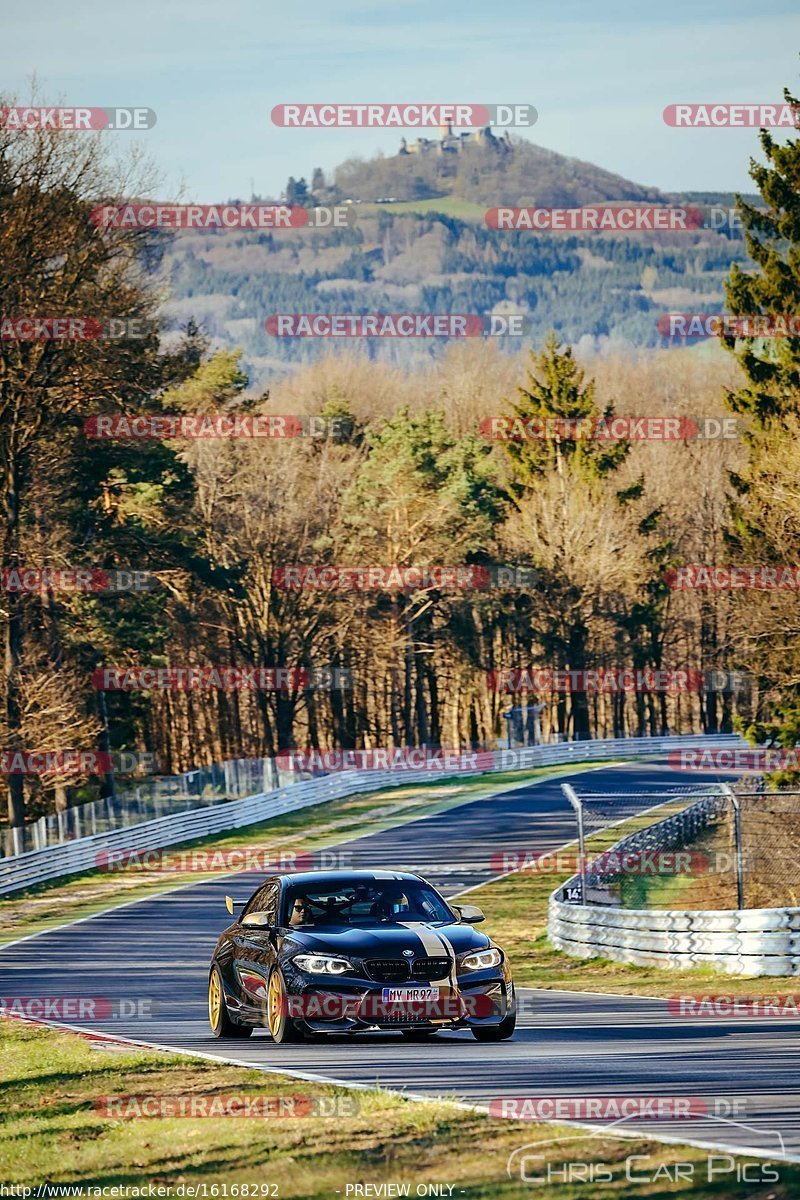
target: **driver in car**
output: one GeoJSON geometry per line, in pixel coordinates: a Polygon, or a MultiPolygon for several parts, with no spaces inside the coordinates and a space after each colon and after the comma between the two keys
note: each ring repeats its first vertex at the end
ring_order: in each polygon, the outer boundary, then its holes
{"type": "Polygon", "coordinates": [[[294,902],[289,921],[289,924],[294,927],[304,925],[309,925],[313,924],[313,916],[310,906],[305,898],[299,896],[294,902]]]}

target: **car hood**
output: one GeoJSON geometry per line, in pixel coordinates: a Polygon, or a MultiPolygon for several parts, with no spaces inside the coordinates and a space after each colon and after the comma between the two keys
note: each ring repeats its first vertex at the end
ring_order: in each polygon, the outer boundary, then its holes
{"type": "Polygon", "coordinates": [[[349,925],[333,925],[320,929],[292,929],[287,935],[291,942],[310,951],[366,958],[378,957],[399,958],[408,950],[417,958],[442,956],[450,953],[450,947],[458,954],[471,950],[484,948],[490,944],[488,937],[465,924],[435,925],[416,924],[409,927],[398,925],[390,925],[354,927],[349,925]]]}

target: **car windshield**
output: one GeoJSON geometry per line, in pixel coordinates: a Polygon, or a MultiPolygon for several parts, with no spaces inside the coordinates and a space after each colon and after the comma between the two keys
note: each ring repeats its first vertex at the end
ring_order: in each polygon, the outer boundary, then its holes
{"type": "Polygon", "coordinates": [[[338,884],[316,887],[296,884],[287,886],[285,901],[285,923],[293,927],[349,924],[353,925],[397,923],[406,922],[451,923],[455,918],[444,902],[430,886],[413,880],[376,881],[346,880],[338,884]]]}

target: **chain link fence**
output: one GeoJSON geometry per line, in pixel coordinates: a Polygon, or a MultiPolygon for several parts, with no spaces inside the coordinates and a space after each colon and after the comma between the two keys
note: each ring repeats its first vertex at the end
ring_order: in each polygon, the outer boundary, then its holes
{"type": "Polygon", "coordinates": [[[732,786],[725,783],[633,793],[603,793],[562,786],[576,813],[579,845],[578,872],[563,891],[567,902],[614,906],[627,909],[720,910],[800,906],[800,791],[767,792],[762,778],[750,776],[732,786]],[[614,829],[620,825],[633,826],[632,832],[614,841],[614,829]]]}
{"type": "MultiPolygon", "coordinates": [[[[800,790],[766,791],[762,781],[751,777],[733,787],[739,810],[739,837],[741,848],[741,870],[744,899],[743,908],[800,907],[800,790]]],[[[736,814],[730,810],[726,815],[725,829],[720,829],[718,839],[709,844],[709,853],[721,852],[724,840],[736,841],[736,814]]]]}

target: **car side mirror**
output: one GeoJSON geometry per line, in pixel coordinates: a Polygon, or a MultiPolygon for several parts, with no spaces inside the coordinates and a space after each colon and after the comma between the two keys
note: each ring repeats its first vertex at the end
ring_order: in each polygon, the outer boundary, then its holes
{"type": "Polygon", "coordinates": [[[248,913],[241,921],[241,926],[272,927],[274,923],[270,918],[269,914],[263,911],[257,912],[248,913]]]}
{"type": "Polygon", "coordinates": [[[485,920],[485,915],[479,907],[469,904],[453,906],[458,913],[461,922],[466,923],[473,924],[481,922],[485,920]]]}

